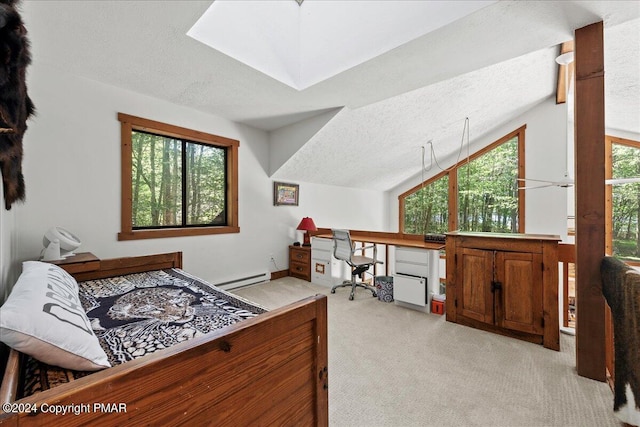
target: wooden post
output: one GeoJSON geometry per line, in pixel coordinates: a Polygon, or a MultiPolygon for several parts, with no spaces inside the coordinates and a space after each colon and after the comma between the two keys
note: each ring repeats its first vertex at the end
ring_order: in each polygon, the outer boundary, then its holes
{"type": "Polygon", "coordinates": [[[603,22],[599,22],[576,30],[575,35],[575,69],[576,75],[575,98],[575,172],[576,222],[576,285],[577,307],[576,347],[576,364],[578,375],[605,382],[605,305],[599,268],[601,260],[605,252],[605,140],[603,22]]]}

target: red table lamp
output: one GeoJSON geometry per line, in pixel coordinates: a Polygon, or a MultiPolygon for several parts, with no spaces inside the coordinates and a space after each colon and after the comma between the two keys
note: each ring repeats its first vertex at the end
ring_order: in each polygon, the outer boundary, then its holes
{"type": "Polygon", "coordinates": [[[301,221],[299,225],[297,226],[297,230],[301,230],[305,231],[304,235],[303,246],[310,246],[310,240],[309,231],[316,231],[317,228],[313,220],[309,217],[304,217],[301,221]]]}

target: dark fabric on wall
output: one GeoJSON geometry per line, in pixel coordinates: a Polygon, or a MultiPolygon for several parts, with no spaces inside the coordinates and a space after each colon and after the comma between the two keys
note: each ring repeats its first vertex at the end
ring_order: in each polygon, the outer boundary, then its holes
{"type": "Polygon", "coordinates": [[[611,257],[605,257],[601,264],[601,272],[603,283],[603,294],[612,312],[614,331],[614,354],[615,358],[614,389],[614,411],[627,404],[625,389],[628,383],[635,398],[636,406],[640,403],[640,273],[618,259],[611,257]]]}
{"type": "Polygon", "coordinates": [[[5,203],[5,207],[8,211],[16,200],[23,201],[25,197],[25,185],[22,169],[23,148],[22,143],[24,134],[27,128],[26,121],[35,111],[34,105],[27,93],[26,76],[26,70],[31,61],[30,46],[27,36],[27,32],[17,8],[18,0],[0,0],[0,170],[2,175],[5,203]]]}

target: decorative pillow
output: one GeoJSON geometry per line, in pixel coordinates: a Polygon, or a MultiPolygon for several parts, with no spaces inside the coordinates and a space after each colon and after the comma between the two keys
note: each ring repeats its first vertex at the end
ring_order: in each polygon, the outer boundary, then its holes
{"type": "Polygon", "coordinates": [[[0,341],[17,350],[48,364],[76,370],[97,370],[111,366],[92,329],[78,297],[78,285],[74,278],[61,268],[52,264],[35,261],[25,261],[23,265],[23,271],[4,305],[0,309],[0,341]]]}

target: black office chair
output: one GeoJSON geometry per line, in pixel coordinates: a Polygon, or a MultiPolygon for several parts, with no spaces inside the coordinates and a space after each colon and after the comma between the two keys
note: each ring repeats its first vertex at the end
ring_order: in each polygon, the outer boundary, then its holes
{"type": "MultiPolygon", "coordinates": [[[[377,294],[374,286],[370,286],[362,282],[356,282],[359,275],[362,281],[365,272],[368,272],[369,268],[377,263],[383,263],[376,259],[377,253],[377,248],[375,244],[374,245],[358,248],[354,248],[351,240],[349,230],[344,230],[334,229],[332,231],[333,237],[334,257],[345,262],[352,268],[351,279],[332,287],[331,293],[335,293],[336,288],[345,287],[349,286],[352,289],[348,300],[353,300],[356,287],[360,287],[369,290],[375,298],[377,294]],[[355,251],[362,251],[363,255],[365,250],[373,248],[374,253],[372,258],[360,255],[355,255],[355,251]]],[[[372,282],[375,283],[375,268],[374,270],[372,282]]]]}

